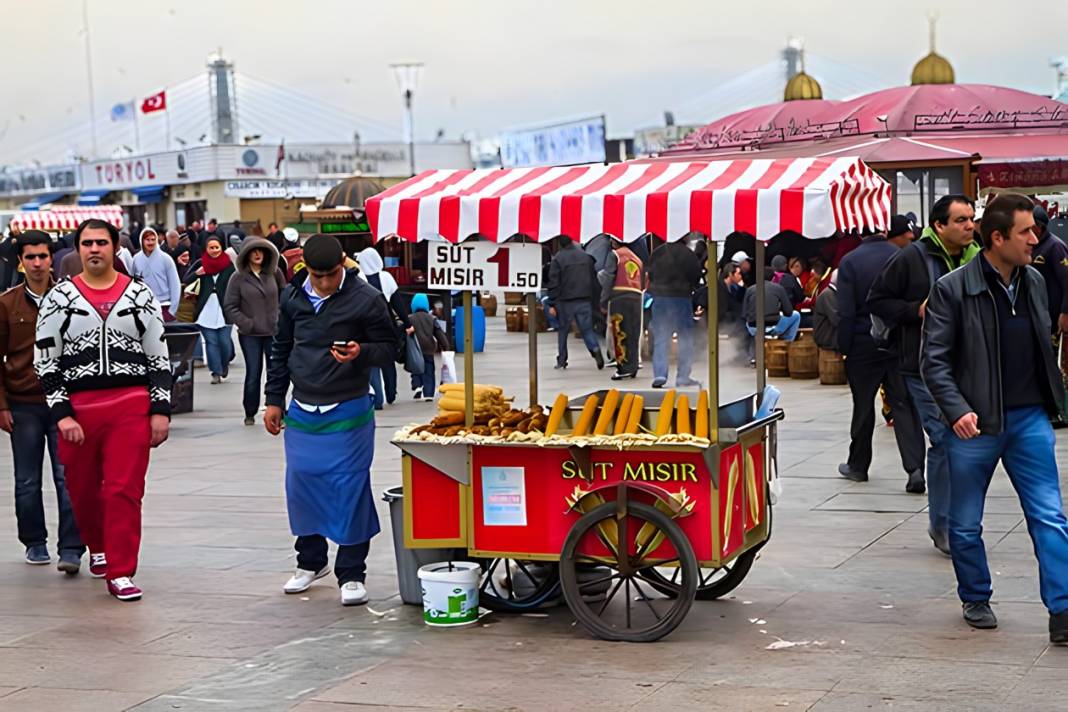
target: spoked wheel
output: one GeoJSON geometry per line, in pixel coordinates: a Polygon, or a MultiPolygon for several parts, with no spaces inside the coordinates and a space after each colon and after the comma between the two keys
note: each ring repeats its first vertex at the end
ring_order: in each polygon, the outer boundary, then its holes
{"type": "MultiPolygon", "coordinates": [[[[730,593],[744,580],[751,568],[759,551],[766,541],[743,553],[733,560],[719,568],[699,568],[699,580],[695,596],[697,600],[714,600],[730,593]]],[[[675,596],[680,588],[681,574],[677,567],[651,567],[641,572],[642,576],[659,592],[670,597],[675,596]]],[[[770,537],[773,510],[769,500],[765,494],[767,524],[770,537]]]]}
{"type": "Polygon", "coordinates": [[[672,632],[682,621],[692,605],[698,582],[698,565],[692,547],[679,526],[663,512],[648,504],[628,501],[622,504],[613,501],[602,504],[583,515],[573,526],[566,537],[561,555],[560,579],[564,596],[572,613],[587,630],[601,639],[635,642],[655,641],[672,632]],[[641,571],[657,566],[675,566],[679,569],[678,583],[671,597],[661,595],[641,575],[641,571]],[[601,575],[589,577],[590,569],[600,571],[601,575]],[[655,552],[668,550],[673,552],[662,556],[655,552]]]}
{"type": "MultiPolygon", "coordinates": [[[[699,568],[700,577],[695,596],[696,600],[714,600],[727,594],[739,585],[748,573],[755,559],[757,550],[750,549],[720,568],[699,568]]],[[[681,573],[677,567],[651,567],[641,572],[642,577],[655,589],[666,596],[675,597],[680,589],[681,573]]]]}
{"type": "Polygon", "coordinates": [[[559,595],[559,566],[554,562],[541,562],[497,558],[478,560],[483,569],[479,587],[479,602],[487,608],[499,612],[527,612],[538,608],[559,595]]]}

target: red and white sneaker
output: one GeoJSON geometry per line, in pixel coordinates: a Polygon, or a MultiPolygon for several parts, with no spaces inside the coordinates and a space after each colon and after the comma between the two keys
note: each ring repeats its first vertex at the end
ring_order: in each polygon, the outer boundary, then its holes
{"type": "Polygon", "coordinates": [[[122,601],[133,601],[140,600],[142,596],[142,590],[134,584],[131,578],[127,577],[120,577],[107,580],[107,586],[109,594],[122,601]]]}
{"type": "Polygon", "coordinates": [[[96,578],[104,578],[107,571],[107,563],[105,554],[101,553],[90,553],[90,557],[89,572],[91,577],[96,578]]]}

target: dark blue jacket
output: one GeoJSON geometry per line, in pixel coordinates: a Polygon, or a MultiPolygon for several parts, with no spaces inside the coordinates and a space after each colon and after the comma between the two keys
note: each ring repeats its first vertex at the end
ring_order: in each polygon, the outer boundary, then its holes
{"type": "Polygon", "coordinates": [[[889,261],[899,252],[899,248],[888,242],[885,235],[877,234],[863,239],[862,243],[843,258],[839,266],[838,283],[838,306],[840,319],[838,327],[839,353],[849,356],[855,335],[870,335],[871,319],[867,304],[867,298],[873,282],[889,261]]]}

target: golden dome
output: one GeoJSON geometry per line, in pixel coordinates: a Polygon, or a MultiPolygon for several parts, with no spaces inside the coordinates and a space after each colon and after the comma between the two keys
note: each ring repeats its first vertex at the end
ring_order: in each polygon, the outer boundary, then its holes
{"type": "Polygon", "coordinates": [[[947,59],[932,51],[917,63],[913,69],[911,77],[911,85],[937,84],[955,84],[955,73],[947,59]]]}
{"type": "Polygon", "coordinates": [[[790,78],[785,88],[784,95],[784,101],[822,99],[822,90],[820,85],[813,77],[802,71],[790,78]]]}

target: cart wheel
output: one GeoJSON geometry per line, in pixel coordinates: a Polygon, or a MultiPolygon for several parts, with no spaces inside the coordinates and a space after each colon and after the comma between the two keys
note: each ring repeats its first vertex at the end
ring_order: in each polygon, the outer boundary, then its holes
{"type": "Polygon", "coordinates": [[[571,528],[564,542],[560,565],[560,577],[563,593],[571,611],[587,630],[601,639],[634,642],[649,642],[657,640],[672,632],[681,622],[691,607],[698,582],[698,566],[692,547],[679,526],[669,517],[654,507],[643,503],[627,501],[625,516],[618,517],[618,502],[612,501],[600,505],[583,515],[571,528]],[[673,597],[660,596],[639,573],[652,566],[676,564],[681,575],[673,597]],[[664,539],[670,544],[677,556],[669,559],[654,559],[636,539],[644,535],[645,542],[664,539]],[[594,578],[583,576],[592,567],[603,567],[604,575],[594,578]],[[609,554],[600,557],[579,552],[596,551],[600,543],[609,554]],[[605,532],[612,532],[623,547],[606,537],[605,532]],[[591,595],[606,588],[608,593],[591,595]]]}
{"type": "Polygon", "coordinates": [[[541,562],[497,558],[477,560],[483,569],[479,587],[479,603],[489,609],[498,612],[527,612],[538,608],[559,595],[559,566],[554,562],[541,562]]]}
{"type": "MultiPolygon", "coordinates": [[[[746,551],[730,562],[719,568],[699,568],[699,581],[695,596],[697,600],[712,600],[717,599],[733,591],[744,579],[750,570],[759,551],[766,541],[746,551]]],[[[641,572],[642,577],[659,592],[670,597],[675,596],[680,588],[681,576],[678,567],[650,567],[641,572]]],[[[767,498],[766,512],[769,536],[772,524],[772,506],[767,498]]]]}

